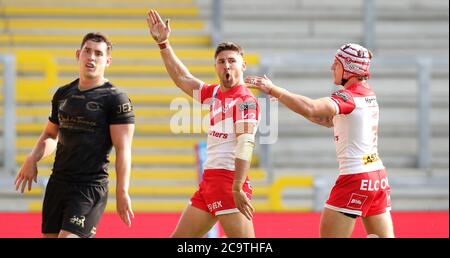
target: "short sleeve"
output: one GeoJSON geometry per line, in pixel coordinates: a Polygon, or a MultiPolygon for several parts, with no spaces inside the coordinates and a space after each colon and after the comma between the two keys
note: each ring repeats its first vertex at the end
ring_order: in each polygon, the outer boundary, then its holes
{"type": "Polygon", "coordinates": [[[132,104],[131,105],[131,101],[125,93],[120,93],[112,96],[112,98],[109,115],[109,123],[112,124],[134,124],[135,122],[135,117],[132,104]]]}
{"type": "Polygon", "coordinates": [[[60,90],[58,89],[53,96],[52,101],[51,100],[52,106],[51,110],[48,120],[49,118],[49,121],[55,124],[57,124],[59,125],[58,113],[59,105],[59,95],[60,90]]]}
{"type": "Polygon", "coordinates": [[[240,98],[238,103],[235,104],[234,121],[236,123],[244,122],[253,123],[258,123],[259,119],[259,105],[257,101],[254,97],[248,96],[246,96],[248,97],[240,98]]]}
{"type": "Polygon", "coordinates": [[[345,90],[341,90],[333,93],[330,98],[336,104],[337,110],[336,114],[349,114],[355,109],[355,105],[354,100],[351,93],[345,90]]]}
{"type": "Polygon", "coordinates": [[[200,96],[196,99],[200,99],[200,103],[205,104],[209,101],[208,100],[212,99],[214,90],[217,85],[215,84],[203,84],[200,89],[199,94],[200,92],[200,96]]]}

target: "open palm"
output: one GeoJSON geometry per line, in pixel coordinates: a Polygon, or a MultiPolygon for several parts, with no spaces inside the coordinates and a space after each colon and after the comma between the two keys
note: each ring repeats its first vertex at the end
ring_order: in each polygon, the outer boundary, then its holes
{"type": "Polygon", "coordinates": [[[246,86],[250,88],[254,88],[259,90],[267,94],[271,93],[270,92],[270,90],[273,86],[272,82],[265,74],[264,77],[256,76],[247,76],[245,79],[246,86]]]}
{"type": "Polygon", "coordinates": [[[147,22],[147,23],[149,27],[149,31],[154,40],[158,43],[161,43],[167,40],[169,37],[171,30],[169,23],[169,19],[164,23],[156,10],[151,9],[148,13],[147,22]]]}

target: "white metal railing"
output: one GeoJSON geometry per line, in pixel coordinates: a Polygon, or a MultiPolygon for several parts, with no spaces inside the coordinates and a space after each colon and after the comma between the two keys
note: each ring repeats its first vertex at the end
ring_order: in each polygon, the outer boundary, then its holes
{"type": "Polygon", "coordinates": [[[375,1],[377,0],[364,0],[363,6],[364,28],[363,40],[363,44],[366,48],[370,49],[374,52],[376,52],[376,34],[375,36],[376,29],[377,11],[375,5],[375,1]]]}
{"type": "Polygon", "coordinates": [[[213,0],[212,7],[212,14],[211,18],[212,22],[212,29],[211,31],[212,43],[214,47],[218,45],[222,40],[223,34],[223,1],[221,0],[213,0]]]}
{"type": "Polygon", "coordinates": [[[3,128],[3,167],[6,173],[12,176],[15,172],[16,166],[15,156],[16,152],[16,116],[15,107],[16,105],[15,100],[16,62],[15,55],[11,54],[4,55],[0,55],[0,63],[2,63],[4,68],[3,83],[2,91],[3,97],[3,103],[4,111],[2,124],[3,128]]]}

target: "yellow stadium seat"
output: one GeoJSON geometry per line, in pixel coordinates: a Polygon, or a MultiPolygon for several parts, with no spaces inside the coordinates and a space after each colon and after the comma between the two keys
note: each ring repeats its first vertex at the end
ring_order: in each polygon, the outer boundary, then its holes
{"type": "MultiPolygon", "coordinates": [[[[43,17],[134,17],[141,18],[146,15],[147,10],[140,8],[131,8],[109,7],[90,7],[90,8],[71,6],[67,7],[37,6],[7,6],[5,7],[0,7],[0,13],[8,17],[28,17],[32,16],[34,17],[38,16],[43,17]]],[[[198,16],[199,12],[198,8],[192,7],[173,7],[169,8],[158,8],[158,12],[163,16],[168,17],[194,17],[198,16]]]]}

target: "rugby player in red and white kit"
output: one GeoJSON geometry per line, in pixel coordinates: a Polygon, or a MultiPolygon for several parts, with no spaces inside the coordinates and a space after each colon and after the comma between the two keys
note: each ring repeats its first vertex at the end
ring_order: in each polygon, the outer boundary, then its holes
{"type": "Polygon", "coordinates": [[[361,215],[367,234],[372,236],[385,237],[394,237],[393,225],[390,213],[391,204],[390,199],[390,188],[384,166],[378,154],[377,145],[379,111],[376,96],[367,82],[370,76],[369,69],[372,57],[372,53],[360,45],[350,43],[344,45],[337,50],[332,68],[335,85],[342,85],[344,89],[334,92],[331,96],[314,100],[301,95],[291,93],[284,89],[274,85],[267,77],[249,76],[245,79],[248,87],[255,88],[273,96],[290,109],[317,124],[328,127],[334,127],[334,138],[336,146],[336,152],[340,173],[326,203],[321,217],[320,232],[320,237],[350,237],[353,231],[356,217],[361,215]]]}
{"type": "Polygon", "coordinates": [[[255,142],[255,135],[257,128],[259,116],[259,110],[257,100],[245,85],[243,75],[246,65],[243,59],[242,49],[236,44],[229,42],[219,44],[215,52],[215,64],[216,72],[220,80],[220,84],[207,84],[192,76],[184,64],[178,59],[169,43],[170,27],[168,19],[164,24],[158,13],[154,10],[150,10],[147,19],[150,33],[159,46],[161,55],[170,76],[177,86],[187,94],[204,104],[210,104],[210,122],[207,143],[207,159],[205,163],[203,176],[198,191],[194,193],[188,206],[184,211],[171,237],[203,237],[219,220],[225,233],[229,237],[255,237],[252,218],[254,209],[250,202],[252,191],[247,175],[255,142]]]}

